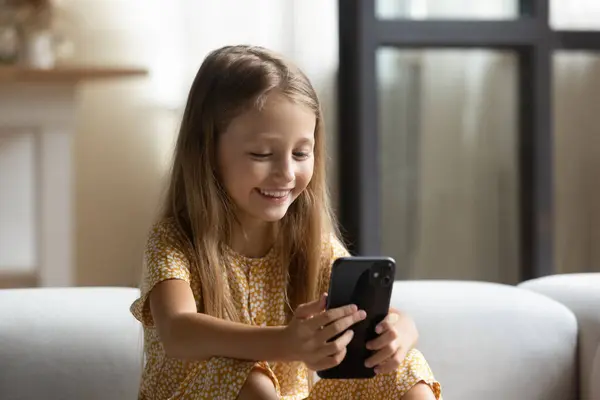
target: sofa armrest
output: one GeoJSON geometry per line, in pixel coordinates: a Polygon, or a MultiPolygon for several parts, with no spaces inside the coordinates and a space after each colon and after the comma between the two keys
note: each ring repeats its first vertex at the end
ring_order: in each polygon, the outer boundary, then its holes
{"type": "Polygon", "coordinates": [[[579,363],[580,385],[580,399],[600,399],[600,273],[587,273],[585,274],[571,274],[555,275],[532,280],[521,283],[519,287],[537,292],[547,296],[567,306],[576,316],[579,327],[579,363]]]}
{"type": "Polygon", "coordinates": [[[44,288],[0,290],[0,399],[55,399],[72,400],[136,399],[138,394],[143,354],[143,331],[129,311],[129,306],[140,294],[136,288],[89,288],[44,288]]]}

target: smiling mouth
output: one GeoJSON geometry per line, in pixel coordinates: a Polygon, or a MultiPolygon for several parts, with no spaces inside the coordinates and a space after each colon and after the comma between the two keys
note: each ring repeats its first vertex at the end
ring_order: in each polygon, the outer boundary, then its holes
{"type": "Polygon", "coordinates": [[[290,189],[284,190],[276,190],[258,189],[258,192],[263,196],[275,199],[283,199],[289,196],[291,192],[291,190],[290,189]]]}

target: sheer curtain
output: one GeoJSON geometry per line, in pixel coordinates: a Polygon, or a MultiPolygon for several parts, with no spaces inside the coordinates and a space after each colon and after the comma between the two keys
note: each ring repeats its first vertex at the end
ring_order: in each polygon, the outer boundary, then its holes
{"type": "MultiPolygon", "coordinates": [[[[600,187],[598,178],[600,171],[600,56],[596,53],[574,52],[560,52],[555,55],[554,69],[555,130],[556,160],[556,212],[557,220],[556,255],[559,272],[600,271],[600,187]]],[[[600,30],[600,3],[594,0],[551,0],[552,11],[551,24],[554,29],[587,30],[600,30]]]]}
{"type": "MultiPolygon", "coordinates": [[[[381,111],[383,198],[382,216],[384,251],[394,255],[400,266],[399,278],[434,278],[475,279],[515,283],[517,277],[518,247],[517,213],[518,187],[516,164],[516,95],[517,61],[513,53],[484,50],[448,50],[432,49],[407,51],[392,49],[379,51],[378,66],[381,111]]],[[[515,5],[508,1],[473,2],[452,0],[424,1],[398,1],[378,1],[378,14],[383,18],[407,17],[415,19],[436,18],[507,18],[515,15],[515,5]]]]}
{"type": "MultiPolygon", "coordinates": [[[[479,279],[513,283],[517,280],[518,242],[517,108],[517,60],[513,53],[479,50],[445,50],[401,51],[384,48],[378,55],[382,151],[384,251],[394,255],[402,264],[400,278],[440,278],[479,279]]],[[[596,177],[600,167],[600,131],[598,117],[600,85],[600,60],[596,54],[559,52],[554,58],[554,97],[556,198],[556,256],[558,272],[600,270],[600,196],[596,177]]],[[[513,0],[477,2],[454,0],[379,0],[377,13],[382,18],[468,18],[472,19],[515,18],[518,3],[513,0]]],[[[552,1],[552,26],[556,29],[600,29],[600,5],[593,0],[563,1],[552,1]]]]}

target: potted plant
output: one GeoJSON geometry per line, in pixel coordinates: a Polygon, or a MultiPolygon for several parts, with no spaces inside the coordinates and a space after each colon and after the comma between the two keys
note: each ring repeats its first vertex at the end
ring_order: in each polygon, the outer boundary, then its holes
{"type": "Polygon", "coordinates": [[[57,0],[2,0],[5,7],[13,11],[20,33],[21,39],[20,54],[21,62],[29,67],[38,68],[51,68],[55,66],[57,49],[62,45],[56,28],[57,16],[59,9],[57,0]]]}
{"type": "Polygon", "coordinates": [[[19,50],[20,44],[18,27],[14,18],[14,16],[9,10],[2,7],[0,2],[0,65],[5,64],[11,65],[17,63],[19,56],[19,50]]]}

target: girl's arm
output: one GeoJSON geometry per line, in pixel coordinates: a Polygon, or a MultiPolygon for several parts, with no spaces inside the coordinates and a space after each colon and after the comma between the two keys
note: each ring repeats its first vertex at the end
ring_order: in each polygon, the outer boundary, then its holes
{"type": "Polygon", "coordinates": [[[164,349],[168,356],[175,358],[190,360],[205,360],[216,356],[246,360],[283,361],[288,361],[289,356],[287,346],[283,343],[284,327],[261,327],[228,321],[198,313],[192,291],[187,282],[180,280],[173,279],[158,283],[152,290],[149,296],[150,308],[154,322],[164,349]]]}

